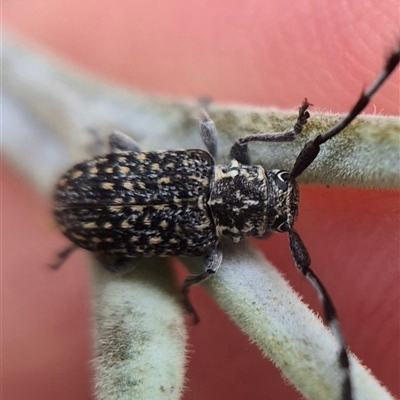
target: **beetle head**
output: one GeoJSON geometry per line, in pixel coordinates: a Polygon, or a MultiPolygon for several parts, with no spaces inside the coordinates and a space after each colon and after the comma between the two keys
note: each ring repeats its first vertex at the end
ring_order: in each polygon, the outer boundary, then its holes
{"type": "Polygon", "coordinates": [[[298,216],[299,193],[298,186],[294,178],[288,172],[280,170],[274,170],[267,172],[268,192],[267,217],[267,231],[284,232],[289,231],[292,227],[298,216]]]}

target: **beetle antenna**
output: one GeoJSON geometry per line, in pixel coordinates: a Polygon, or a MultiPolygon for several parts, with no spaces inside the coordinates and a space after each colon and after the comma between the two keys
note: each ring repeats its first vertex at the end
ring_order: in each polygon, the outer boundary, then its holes
{"type": "Polygon", "coordinates": [[[393,72],[400,62],[400,47],[388,57],[383,71],[380,75],[368,89],[362,93],[358,101],[347,115],[347,116],[325,133],[317,136],[313,141],[309,141],[300,152],[291,171],[291,176],[295,178],[302,174],[316,158],[320,150],[320,145],[331,139],[346,128],[364,109],[369,103],[372,97],[393,72]]]}
{"type": "Polygon", "coordinates": [[[316,291],[322,304],[325,318],[329,326],[336,338],[340,346],[339,355],[339,364],[344,373],[344,378],[342,388],[342,398],[347,400],[352,399],[352,393],[350,380],[349,359],[347,347],[338,319],[336,310],[328,292],[320,280],[310,267],[311,260],[305,246],[297,232],[292,228],[290,228],[289,233],[290,249],[297,268],[308,280],[312,285],[316,291]]]}

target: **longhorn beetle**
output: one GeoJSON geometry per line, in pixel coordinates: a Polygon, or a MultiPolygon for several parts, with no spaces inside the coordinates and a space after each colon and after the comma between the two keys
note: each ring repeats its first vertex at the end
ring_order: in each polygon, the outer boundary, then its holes
{"type": "Polygon", "coordinates": [[[77,246],[93,252],[104,262],[104,255],[113,257],[113,262],[104,263],[109,271],[118,272],[127,268],[131,258],[180,255],[204,256],[204,272],[186,278],[182,291],[185,308],[198,322],[198,316],[189,299],[189,289],[194,285],[204,281],[217,272],[223,256],[219,246],[220,237],[228,236],[235,242],[249,236],[263,237],[272,232],[288,232],[290,248],[296,266],[311,283],[320,297],[326,319],[341,346],[339,362],[345,376],[342,387],[342,400],[353,400],[347,348],[337,318],[333,303],[325,287],[310,267],[311,260],[306,248],[293,226],[298,216],[299,194],[296,178],[304,172],[317,156],[321,145],[338,134],[357,117],[400,62],[400,47],[387,58],[383,72],[369,88],[364,92],[348,114],[337,124],[305,145],[298,156],[290,172],[279,170],[266,171],[260,165],[251,165],[248,149],[248,142],[292,142],[302,131],[310,115],[307,110],[310,105],[306,98],[299,109],[297,121],[291,130],[283,133],[259,133],[240,138],[231,148],[229,165],[217,165],[215,161],[217,153],[217,133],[213,123],[203,109],[201,121],[201,137],[208,151],[198,150],[154,151],[142,152],[133,140],[122,134],[113,133],[109,139],[112,152],[77,164],[64,174],[57,183],[54,194],[54,215],[62,233],[75,244],[59,254],[58,267],[77,246]]]}

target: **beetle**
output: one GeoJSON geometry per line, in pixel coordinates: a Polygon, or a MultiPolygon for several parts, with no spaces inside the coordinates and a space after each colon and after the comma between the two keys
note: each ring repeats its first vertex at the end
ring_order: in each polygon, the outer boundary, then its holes
{"type": "Polygon", "coordinates": [[[310,103],[305,99],[299,109],[297,121],[291,130],[283,133],[262,133],[249,135],[236,141],[230,150],[230,163],[220,166],[215,161],[217,154],[217,130],[204,108],[201,112],[201,136],[207,150],[141,151],[135,141],[120,133],[113,133],[109,139],[111,153],[99,156],[75,165],[62,176],[56,186],[53,198],[53,213],[60,230],[74,244],[60,254],[57,266],[78,246],[96,254],[109,271],[119,272],[131,267],[131,260],[144,257],[185,255],[204,257],[204,272],[186,278],[182,291],[185,308],[198,322],[198,316],[189,299],[189,291],[192,286],[204,281],[217,272],[223,257],[219,243],[222,237],[229,237],[236,243],[249,236],[265,237],[274,232],[287,232],[291,251],[296,267],[311,282],[322,302],[325,318],[340,344],[339,365],[343,369],[342,400],[353,400],[347,347],[339,325],[335,308],[325,287],[310,267],[311,259],[294,225],[298,215],[299,191],[296,179],[305,171],[318,155],[321,145],[340,133],[362,112],[372,97],[400,63],[400,47],[388,57],[383,71],[370,87],[362,94],[349,113],[337,124],[305,145],[297,157],[291,172],[279,170],[265,171],[263,167],[251,164],[248,148],[248,142],[292,142],[302,131],[310,116],[308,110],[310,103]],[[105,257],[112,255],[112,262],[104,262],[105,257]]]}

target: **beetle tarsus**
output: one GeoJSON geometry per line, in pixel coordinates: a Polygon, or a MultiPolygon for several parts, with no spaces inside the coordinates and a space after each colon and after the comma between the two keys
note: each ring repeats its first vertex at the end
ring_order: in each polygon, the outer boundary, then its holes
{"type": "Polygon", "coordinates": [[[59,269],[74,251],[80,247],[74,244],[65,248],[57,254],[57,260],[53,263],[49,265],[50,267],[51,268],[55,270],[59,269]]]}

